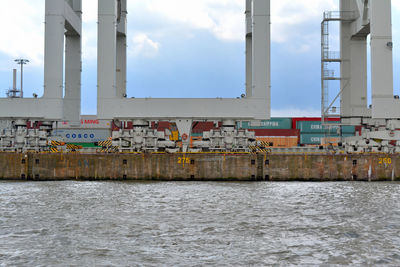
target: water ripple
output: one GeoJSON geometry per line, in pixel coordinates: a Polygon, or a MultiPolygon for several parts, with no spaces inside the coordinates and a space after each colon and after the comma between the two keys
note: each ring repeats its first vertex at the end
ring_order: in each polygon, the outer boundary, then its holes
{"type": "Polygon", "coordinates": [[[99,265],[104,266],[255,266],[276,265],[280,266],[343,265],[365,266],[370,265],[400,266],[400,184],[396,183],[216,183],[176,182],[164,183],[75,182],[62,182],[24,183],[0,182],[0,266],[18,265],[31,266],[99,265]]]}

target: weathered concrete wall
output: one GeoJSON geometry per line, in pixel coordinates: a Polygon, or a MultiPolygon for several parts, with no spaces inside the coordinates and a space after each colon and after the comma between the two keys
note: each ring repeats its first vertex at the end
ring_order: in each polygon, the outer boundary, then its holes
{"type": "Polygon", "coordinates": [[[26,162],[25,156],[24,154],[10,153],[0,153],[0,179],[10,179],[21,178],[21,174],[26,173],[28,173],[28,164],[21,164],[21,162],[26,162]]]}
{"type": "Polygon", "coordinates": [[[30,154],[0,153],[0,179],[59,180],[69,179],[94,180],[181,180],[249,181],[260,180],[285,181],[299,180],[308,181],[373,180],[395,180],[400,178],[400,168],[397,164],[400,160],[400,156],[377,154],[349,155],[265,154],[215,154],[211,153],[201,154],[79,154],[75,153],[67,154],[30,154]]]}
{"type": "Polygon", "coordinates": [[[395,180],[400,177],[400,169],[398,163],[400,159],[398,155],[372,154],[360,154],[356,155],[272,155],[268,156],[270,166],[266,166],[270,180],[281,181],[299,180],[322,181],[368,180],[374,181],[387,180],[395,180]]]}

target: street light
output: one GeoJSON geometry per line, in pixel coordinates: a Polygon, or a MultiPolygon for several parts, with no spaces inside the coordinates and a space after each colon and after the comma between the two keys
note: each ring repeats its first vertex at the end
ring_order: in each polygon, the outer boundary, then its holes
{"type": "Polygon", "coordinates": [[[29,60],[25,59],[16,59],[15,62],[20,65],[21,65],[21,84],[20,93],[22,99],[23,97],[23,65],[24,65],[30,62],[29,60]]]}

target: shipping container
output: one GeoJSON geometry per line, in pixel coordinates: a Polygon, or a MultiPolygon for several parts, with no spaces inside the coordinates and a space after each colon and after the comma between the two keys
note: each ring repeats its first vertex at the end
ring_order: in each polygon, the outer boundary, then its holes
{"type": "Polygon", "coordinates": [[[165,129],[171,129],[170,126],[171,128],[171,123],[167,121],[159,121],[154,123],[153,129],[157,129],[159,131],[165,131],[165,129]]]}
{"type": "Polygon", "coordinates": [[[278,147],[285,148],[296,147],[298,144],[298,137],[296,136],[290,137],[292,136],[284,136],[282,137],[257,137],[256,140],[259,141],[268,143],[268,146],[271,147],[278,147]]]}
{"type": "Polygon", "coordinates": [[[216,128],[214,122],[212,121],[209,121],[205,122],[194,122],[192,128],[192,132],[195,133],[201,133],[205,131],[209,131],[215,128],[216,128]]]}
{"type": "Polygon", "coordinates": [[[249,131],[254,131],[257,138],[258,137],[285,137],[289,136],[294,137],[298,137],[300,133],[300,131],[296,129],[253,129],[249,129],[249,131]]]}
{"type": "Polygon", "coordinates": [[[266,120],[248,121],[242,121],[238,122],[238,128],[247,129],[292,129],[292,119],[290,118],[271,118],[270,120],[266,120]]]}
{"type": "MultiPolygon", "coordinates": [[[[297,128],[297,122],[302,121],[321,121],[321,117],[295,117],[293,118],[292,119],[292,128],[295,129],[297,128]]],[[[332,122],[334,121],[339,122],[342,120],[338,117],[336,118],[326,118],[326,121],[332,122]]]]}
{"type": "MultiPolygon", "coordinates": [[[[204,132],[205,131],[209,131],[215,128],[214,122],[212,121],[209,121],[205,122],[193,122],[192,129],[192,133],[194,133],[199,134],[204,132]]],[[[152,122],[152,126],[151,127],[152,129],[156,129],[159,131],[165,131],[165,129],[174,130],[176,130],[172,128],[176,128],[177,129],[175,124],[167,121],[160,121],[156,122],[152,122]]]]}
{"type": "MultiPolygon", "coordinates": [[[[340,126],[338,125],[334,125],[336,126],[331,125],[327,126],[328,125],[322,125],[321,121],[298,121],[296,127],[296,128],[300,130],[300,133],[336,133],[338,134],[340,130],[340,126]]],[[[338,123],[340,122],[330,122],[331,124],[338,123]]]]}
{"type": "MultiPolygon", "coordinates": [[[[321,121],[301,121],[297,122],[297,129],[299,129],[301,133],[321,133],[338,134],[343,133],[350,134],[354,134],[355,132],[355,126],[351,126],[329,125],[322,125],[321,121]]],[[[332,121],[334,122],[330,122],[330,124],[340,123],[336,122],[332,121]]]]}
{"type": "Polygon", "coordinates": [[[301,133],[300,136],[300,144],[303,145],[318,145],[326,143],[326,141],[337,144],[335,143],[339,142],[342,139],[346,137],[350,137],[355,136],[355,133],[348,133],[340,135],[334,134],[314,133],[301,133]]]}
{"type": "Polygon", "coordinates": [[[319,144],[324,145],[331,145],[329,144],[336,146],[342,141],[342,138],[340,137],[324,137],[322,138],[321,139],[321,143],[319,144]]]}
{"type": "MultiPolygon", "coordinates": [[[[82,115],[80,121],[81,119],[81,124],[80,128],[95,129],[110,129],[112,125],[111,121],[109,120],[101,120],[97,119],[97,116],[93,115],[82,115]]],[[[54,123],[53,128],[56,129],[68,129],[72,128],[69,122],[65,121],[61,121],[63,122],[58,122],[54,123]]]]}
{"type": "Polygon", "coordinates": [[[111,133],[110,129],[58,129],[52,131],[52,136],[61,138],[61,140],[67,143],[93,143],[107,140],[111,135],[111,133]]]}
{"type": "Polygon", "coordinates": [[[356,131],[356,126],[342,126],[341,129],[341,133],[344,134],[352,134],[354,135],[356,131]]]}
{"type": "Polygon", "coordinates": [[[300,135],[300,144],[303,145],[319,145],[322,143],[323,139],[324,138],[328,137],[331,138],[335,138],[339,137],[338,135],[334,135],[326,136],[325,134],[317,133],[303,133],[301,134],[300,135]]]}
{"type": "Polygon", "coordinates": [[[356,133],[344,133],[340,136],[345,137],[352,137],[356,135],[356,133]]]}

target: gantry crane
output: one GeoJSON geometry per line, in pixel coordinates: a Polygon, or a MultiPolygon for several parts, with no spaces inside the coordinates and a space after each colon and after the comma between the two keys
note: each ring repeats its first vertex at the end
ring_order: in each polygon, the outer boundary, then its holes
{"type": "MultiPolygon", "coordinates": [[[[333,62],[340,62],[340,77],[334,77],[340,81],[340,112],[342,125],[362,125],[363,129],[362,135],[354,138],[347,138],[346,142],[348,151],[384,151],[389,152],[400,151],[400,133],[395,129],[400,129],[400,102],[398,96],[394,96],[393,89],[393,54],[391,0],[340,0],[340,12],[326,12],[322,24],[322,58],[321,62],[322,70],[322,120],[329,116],[332,105],[327,99],[328,91],[327,83],[331,76],[328,65],[333,62]],[[328,37],[328,21],[340,21],[340,53],[329,51],[327,43],[328,37]],[[367,64],[367,36],[370,36],[371,55],[371,76],[372,104],[368,107],[367,90],[367,81],[368,77],[367,64]]],[[[336,101],[338,97],[332,100],[336,101]]]]}
{"type": "MultiPolygon", "coordinates": [[[[235,121],[242,119],[270,119],[270,0],[246,0],[246,82],[246,94],[241,98],[224,99],[220,98],[210,99],[197,99],[127,98],[126,85],[126,65],[127,5],[127,0],[98,0],[98,86],[97,90],[98,100],[98,119],[119,120],[132,120],[136,130],[115,133],[115,140],[131,147],[139,146],[125,140],[153,140],[154,133],[148,130],[150,120],[167,120],[175,122],[182,137],[184,151],[190,143],[192,121],[216,120],[225,122],[219,133],[209,133],[210,143],[214,143],[217,149],[227,143],[229,147],[244,147],[243,139],[254,139],[251,133],[235,131],[235,121]],[[139,134],[144,138],[138,139],[139,134]]],[[[18,122],[20,146],[29,134],[24,127],[27,120],[47,121],[49,128],[53,121],[67,120],[79,124],[80,104],[81,56],[82,0],[46,0],[45,62],[44,97],[37,99],[0,99],[0,119],[10,119],[18,122]],[[63,74],[65,68],[65,84],[63,74]]],[[[7,129],[7,133],[2,129],[4,144],[13,146],[13,129],[7,129]]]]}

